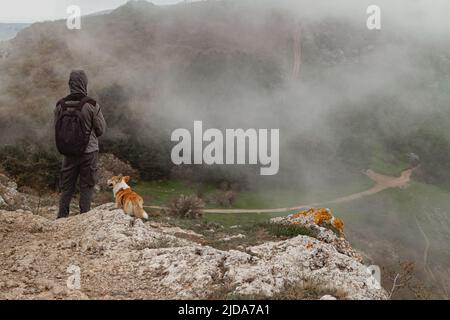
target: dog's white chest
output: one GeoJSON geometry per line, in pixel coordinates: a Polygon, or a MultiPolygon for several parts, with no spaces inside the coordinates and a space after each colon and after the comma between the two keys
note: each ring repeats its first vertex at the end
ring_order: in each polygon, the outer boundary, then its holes
{"type": "Polygon", "coordinates": [[[125,189],[123,190],[127,189],[131,189],[130,188],[126,183],[122,181],[122,182],[119,183],[114,186],[113,189],[114,196],[115,198],[117,194],[120,190],[125,189]]]}

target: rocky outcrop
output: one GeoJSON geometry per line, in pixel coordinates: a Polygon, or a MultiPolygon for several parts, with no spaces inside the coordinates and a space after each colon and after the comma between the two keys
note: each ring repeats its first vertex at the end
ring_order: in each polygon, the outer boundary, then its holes
{"type": "Polygon", "coordinates": [[[14,212],[0,211],[0,299],[84,299],[91,298],[124,299],[142,298],[147,299],[203,299],[211,297],[217,292],[225,291],[229,294],[248,296],[271,296],[280,292],[288,284],[314,281],[319,286],[329,289],[330,295],[338,289],[347,299],[387,299],[387,293],[377,286],[368,269],[355,258],[339,252],[334,245],[311,237],[299,236],[285,241],[271,242],[247,248],[243,251],[223,251],[177,236],[180,232],[152,222],[146,223],[128,216],[108,204],[97,208],[86,214],[55,221],[27,212],[14,212]],[[79,275],[80,286],[75,288],[66,284],[79,275]]]}
{"type": "Polygon", "coordinates": [[[0,173],[0,209],[16,210],[20,209],[25,210],[31,210],[32,208],[38,201],[36,197],[19,192],[17,184],[11,179],[4,174],[0,173]]]}
{"type": "Polygon", "coordinates": [[[299,225],[309,230],[311,236],[322,242],[333,245],[338,252],[353,258],[360,262],[364,261],[362,257],[356,250],[355,251],[345,237],[344,230],[344,225],[342,220],[333,216],[330,209],[324,208],[313,208],[294,214],[289,215],[285,217],[279,217],[271,219],[271,222],[286,225],[299,225]]]}

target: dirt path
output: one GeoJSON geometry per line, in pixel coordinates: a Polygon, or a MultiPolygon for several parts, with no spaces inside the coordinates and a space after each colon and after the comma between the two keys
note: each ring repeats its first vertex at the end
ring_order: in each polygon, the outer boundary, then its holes
{"type": "Polygon", "coordinates": [[[376,194],[387,189],[392,188],[405,188],[409,185],[410,179],[414,169],[408,169],[402,172],[401,177],[393,177],[380,174],[373,171],[369,169],[363,173],[368,176],[372,180],[376,183],[375,186],[370,189],[369,190],[336,199],[326,203],[343,203],[348,202],[365,197],[371,195],[376,194]]]}
{"type": "MultiPolygon", "coordinates": [[[[343,197],[338,198],[330,201],[318,203],[313,203],[306,205],[301,205],[294,207],[267,209],[205,209],[203,213],[217,214],[250,213],[279,213],[302,210],[327,204],[333,204],[349,202],[371,195],[376,194],[387,189],[394,188],[404,188],[408,186],[410,181],[411,176],[415,168],[411,168],[402,172],[401,177],[396,177],[388,176],[377,173],[369,169],[363,173],[375,182],[375,186],[368,190],[343,197]]],[[[158,210],[167,209],[166,207],[154,206],[146,206],[146,208],[154,209],[158,210]]]]}
{"type": "MultiPolygon", "coordinates": [[[[431,271],[430,270],[428,270],[428,254],[430,246],[430,242],[428,236],[427,236],[418,220],[416,216],[415,219],[415,221],[418,228],[423,237],[425,242],[425,246],[423,259],[424,269],[427,271],[431,271]]],[[[434,279],[435,280],[434,274],[431,272],[430,273],[434,279]]]]}

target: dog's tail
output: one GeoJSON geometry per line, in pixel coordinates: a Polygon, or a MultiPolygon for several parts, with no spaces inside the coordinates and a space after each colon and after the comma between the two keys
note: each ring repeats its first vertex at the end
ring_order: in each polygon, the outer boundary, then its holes
{"type": "Polygon", "coordinates": [[[141,211],[142,219],[148,220],[149,218],[148,214],[146,213],[144,209],[140,209],[143,211],[141,211]]]}
{"type": "Polygon", "coordinates": [[[139,218],[147,220],[149,219],[149,215],[146,212],[143,207],[143,202],[144,201],[140,200],[136,209],[139,214],[139,218]]]}

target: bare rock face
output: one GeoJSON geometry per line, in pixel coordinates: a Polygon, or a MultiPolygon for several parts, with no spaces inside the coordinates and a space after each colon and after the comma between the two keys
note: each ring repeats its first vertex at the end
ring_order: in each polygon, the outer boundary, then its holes
{"type": "Polygon", "coordinates": [[[19,212],[0,211],[0,299],[90,299],[94,298],[117,299],[207,299],[216,292],[225,290],[234,295],[270,297],[283,289],[287,283],[301,283],[315,279],[321,286],[330,288],[330,295],[336,289],[345,294],[347,299],[387,299],[386,292],[374,284],[370,271],[356,259],[339,252],[335,246],[307,236],[300,236],[285,241],[271,242],[248,248],[244,251],[223,251],[175,236],[180,233],[129,217],[120,210],[115,210],[110,203],[99,207],[86,214],[55,221],[25,211],[19,212]]]}
{"type": "Polygon", "coordinates": [[[338,218],[333,216],[330,210],[325,208],[321,208],[317,209],[313,208],[302,212],[284,217],[279,217],[271,219],[271,222],[286,225],[299,225],[306,228],[311,232],[311,236],[322,242],[330,244],[334,246],[338,252],[353,258],[361,262],[363,261],[362,255],[353,249],[349,242],[346,240],[344,232],[344,223],[338,218]]]}
{"type": "Polygon", "coordinates": [[[29,195],[24,194],[18,191],[18,187],[16,183],[11,179],[4,174],[0,173],[0,209],[16,210],[18,209],[27,210],[31,210],[33,204],[37,201],[36,197],[29,195]]]}

